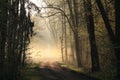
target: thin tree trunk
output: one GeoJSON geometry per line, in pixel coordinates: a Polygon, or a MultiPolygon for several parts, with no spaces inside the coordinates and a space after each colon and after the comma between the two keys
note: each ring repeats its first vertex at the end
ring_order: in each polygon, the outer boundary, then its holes
{"type": "Polygon", "coordinates": [[[67,46],[67,33],[66,29],[67,25],[66,27],[65,17],[64,19],[64,33],[65,37],[64,35],[65,39],[65,62],[68,63],[68,59],[67,46]]]}
{"type": "Polygon", "coordinates": [[[74,34],[75,44],[76,54],[77,62],[77,66],[80,67],[81,67],[80,55],[79,46],[79,38],[77,30],[74,34]]]}
{"type": "Polygon", "coordinates": [[[63,37],[64,33],[62,32],[64,32],[63,25],[63,15],[62,18],[62,30],[61,43],[61,52],[62,58],[62,62],[64,62],[64,53],[63,50],[64,48],[63,45],[64,47],[63,42],[63,37]]]}
{"type": "Polygon", "coordinates": [[[71,52],[72,62],[70,62],[74,65],[75,65],[74,61],[75,61],[74,48],[73,40],[72,35],[72,30],[70,28],[70,44],[71,52]]]}

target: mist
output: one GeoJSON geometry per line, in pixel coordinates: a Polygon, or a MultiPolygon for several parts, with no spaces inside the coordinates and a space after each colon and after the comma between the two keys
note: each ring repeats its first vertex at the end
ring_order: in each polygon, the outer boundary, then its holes
{"type": "Polygon", "coordinates": [[[53,36],[46,25],[44,21],[39,22],[39,20],[41,20],[40,18],[36,18],[35,16],[31,19],[33,19],[35,25],[34,28],[34,34],[30,41],[30,43],[28,47],[29,48],[27,52],[31,54],[29,55],[28,56],[33,63],[48,62],[57,62],[59,61],[60,63],[61,59],[61,53],[60,44],[56,43],[55,38],[54,40],[53,36]]]}

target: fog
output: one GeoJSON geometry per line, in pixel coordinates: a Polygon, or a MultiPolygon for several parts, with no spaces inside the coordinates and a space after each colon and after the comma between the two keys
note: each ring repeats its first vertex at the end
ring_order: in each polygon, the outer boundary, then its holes
{"type": "Polygon", "coordinates": [[[36,63],[43,62],[47,62],[60,61],[61,57],[60,59],[60,50],[55,44],[51,43],[45,39],[47,39],[48,38],[44,39],[40,39],[38,38],[37,40],[37,37],[33,37],[35,38],[32,38],[32,40],[29,46],[30,48],[29,52],[32,54],[30,55],[32,60],[34,60],[32,61],[36,63]]]}
{"type": "Polygon", "coordinates": [[[41,18],[38,18],[34,16],[32,19],[34,22],[34,33],[33,37],[31,37],[29,46],[27,47],[29,48],[27,52],[31,54],[27,56],[30,57],[31,57],[30,60],[31,61],[35,63],[46,62],[52,62],[61,61],[60,44],[57,44],[51,33],[47,27],[43,19],[42,21],[41,18]]]}
{"type": "MultiPolygon", "coordinates": [[[[34,32],[33,37],[31,37],[29,46],[27,47],[29,48],[27,52],[31,54],[29,55],[27,55],[27,60],[30,61],[35,62],[33,63],[48,62],[52,62],[61,61],[61,53],[60,49],[61,50],[59,41],[57,42],[54,37],[49,28],[50,28],[50,26],[48,22],[50,22],[46,19],[42,18],[39,18],[41,17],[36,15],[38,15],[35,11],[31,11],[32,15],[31,14],[31,19],[34,23],[34,30],[33,28],[34,32]]],[[[29,0],[31,1],[36,4],[36,5],[40,7],[42,6],[46,6],[46,4],[42,1],[44,0],[29,0]]],[[[43,8],[41,11],[42,15],[45,11],[43,8]]]]}

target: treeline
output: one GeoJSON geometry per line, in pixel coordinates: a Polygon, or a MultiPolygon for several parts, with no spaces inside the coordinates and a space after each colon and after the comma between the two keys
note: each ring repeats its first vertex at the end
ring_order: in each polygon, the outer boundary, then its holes
{"type": "Polygon", "coordinates": [[[26,52],[28,43],[29,45],[30,40],[30,36],[32,36],[33,30],[32,31],[34,23],[30,21],[30,14],[29,9],[27,13],[26,10],[25,5],[26,1],[24,0],[0,0],[0,80],[21,80],[20,76],[21,74],[21,69],[25,66],[26,52]]]}
{"type": "Polygon", "coordinates": [[[25,52],[27,50],[27,46],[29,43],[29,38],[33,31],[32,30],[33,24],[30,19],[30,14],[29,9],[31,10],[32,9],[38,12],[39,16],[45,19],[49,20],[49,24],[50,24],[49,28],[53,34],[57,41],[58,40],[61,44],[61,52],[62,60],[65,64],[69,65],[73,65],[79,67],[86,68],[92,71],[93,72],[99,72],[103,70],[104,66],[108,66],[105,68],[109,68],[112,69],[110,65],[114,66],[117,71],[117,76],[118,80],[119,80],[120,72],[120,14],[120,5],[118,0],[103,0],[105,1],[99,0],[59,0],[55,3],[50,3],[49,0],[44,0],[45,5],[47,6],[39,7],[32,2],[26,1],[28,4],[28,12],[26,12],[25,5],[25,1],[23,0],[1,0],[0,3],[0,80],[16,80],[20,74],[20,69],[24,66],[25,62],[26,55],[25,52]],[[39,12],[43,9],[47,12],[43,14],[39,12]]]}
{"type": "Polygon", "coordinates": [[[47,6],[43,7],[43,8],[38,7],[37,9],[49,9],[49,10],[45,12],[49,13],[45,16],[40,16],[43,18],[48,18],[50,21],[52,18],[52,23],[55,25],[53,26],[49,26],[52,28],[55,26],[59,27],[52,31],[54,32],[53,33],[60,31],[58,32],[61,34],[55,33],[58,34],[56,38],[59,38],[61,43],[61,51],[62,61],[68,65],[77,65],[77,67],[90,68],[92,72],[98,72],[102,71],[105,66],[107,66],[107,68],[110,68],[110,65],[115,66],[115,67],[117,71],[117,76],[118,80],[119,80],[120,72],[120,15],[119,17],[120,9],[120,5],[118,0],[72,0],[62,0],[55,1],[59,3],[52,3],[52,1],[49,2],[48,0],[44,0],[47,6]],[[56,22],[56,18],[58,19],[56,22]],[[70,50],[71,52],[68,51],[70,50]]]}
{"type": "MultiPolygon", "coordinates": [[[[65,9],[63,8],[66,14],[63,14],[64,17],[66,17],[66,21],[68,21],[68,23],[73,34],[74,41],[76,53],[75,51],[75,57],[77,62],[77,66],[80,67],[85,67],[86,64],[90,64],[89,67],[90,67],[92,72],[97,72],[102,70],[103,68],[103,66],[106,65],[110,64],[116,66],[117,72],[117,76],[118,80],[119,80],[120,70],[120,31],[120,16],[117,14],[120,13],[119,9],[120,7],[118,1],[119,0],[103,0],[105,1],[99,0],[68,0],[64,1],[62,6],[65,6],[65,9]],[[84,45],[90,46],[88,47],[84,47],[84,45]],[[89,48],[90,49],[85,49],[85,48],[89,48]],[[98,46],[102,44],[102,46],[98,46]],[[85,51],[89,50],[88,51],[88,52],[85,51]],[[86,42],[88,41],[89,43],[86,42]],[[103,50],[100,49],[102,48],[103,50]],[[114,58],[115,55],[115,60],[114,58]],[[107,50],[108,48],[108,52],[107,50]],[[103,63],[104,65],[102,65],[103,63]],[[89,57],[86,57],[87,56],[89,57]],[[107,58],[109,59],[106,59],[107,58]],[[103,59],[105,60],[102,60],[103,59]]],[[[68,59],[69,55],[64,55],[65,60],[69,60],[68,59]]],[[[65,63],[67,62],[68,65],[69,61],[66,61],[65,61],[65,63]]],[[[66,39],[68,37],[62,37],[66,39]]],[[[68,24],[64,22],[63,24],[68,24]]],[[[66,28],[64,25],[64,29],[66,28]]],[[[66,52],[63,54],[67,54],[66,52]]],[[[73,61],[73,57],[72,55],[72,59],[73,61]]],[[[65,34],[65,33],[66,32],[62,33],[65,34]]],[[[70,36],[70,35],[71,34],[67,35],[70,36]]],[[[65,45],[67,44],[65,43],[64,43],[65,45]]],[[[73,48],[72,46],[71,49],[73,48]]],[[[63,46],[62,48],[64,48],[63,46]]],[[[75,63],[74,61],[73,63],[75,63]]],[[[72,54],[73,56],[73,53],[72,54]]]]}

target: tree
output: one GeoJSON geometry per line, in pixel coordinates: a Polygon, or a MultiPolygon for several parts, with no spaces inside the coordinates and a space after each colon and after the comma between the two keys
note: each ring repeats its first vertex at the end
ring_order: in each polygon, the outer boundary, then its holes
{"type": "Polygon", "coordinates": [[[7,18],[8,20],[7,16],[8,18],[7,10],[8,12],[8,8],[7,5],[8,7],[7,2],[8,4],[7,0],[1,0],[0,3],[0,72],[3,72],[1,73],[0,74],[0,80],[3,80],[5,76],[4,74],[5,70],[4,72],[4,67],[5,61],[4,63],[5,59],[5,51],[6,37],[7,23],[7,18]]]}
{"type": "Polygon", "coordinates": [[[95,34],[95,28],[93,16],[92,7],[91,0],[84,0],[84,4],[85,8],[84,6],[85,10],[85,14],[86,18],[87,26],[89,37],[90,42],[91,54],[92,67],[92,71],[95,72],[96,71],[100,71],[100,67],[99,60],[98,51],[96,43],[95,34]]]}
{"type": "Polygon", "coordinates": [[[96,2],[100,11],[101,14],[104,21],[104,23],[109,35],[109,37],[113,44],[114,46],[114,39],[115,39],[113,30],[112,29],[110,24],[109,19],[103,5],[101,1],[102,0],[96,0],[96,2]]]}
{"type": "Polygon", "coordinates": [[[120,22],[120,15],[119,17],[120,11],[119,12],[120,8],[120,5],[118,1],[119,0],[115,0],[115,35],[110,24],[109,19],[107,16],[106,12],[102,3],[101,0],[96,0],[96,2],[98,6],[100,11],[105,24],[105,26],[108,32],[109,37],[113,45],[114,51],[115,51],[115,55],[117,60],[117,76],[118,80],[119,80],[120,72],[120,66],[119,68],[120,64],[120,53],[119,55],[120,51],[120,47],[119,49],[120,43],[120,37],[119,39],[120,35],[120,26],[119,28],[120,22]]]}
{"type": "Polygon", "coordinates": [[[78,0],[66,0],[69,8],[70,16],[70,21],[71,23],[69,24],[72,24],[71,28],[73,32],[75,41],[75,46],[76,52],[77,64],[79,68],[81,66],[80,57],[79,44],[80,46],[79,41],[79,32],[78,34],[79,30],[79,24],[78,11],[79,13],[78,9],[79,7],[78,6],[78,2],[79,4],[78,0]],[[72,8],[72,6],[73,6],[73,7],[72,8]]]}
{"type": "Polygon", "coordinates": [[[25,58],[27,46],[29,42],[29,38],[32,33],[33,33],[32,28],[33,28],[33,24],[30,19],[30,16],[27,16],[26,12],[25,11],[25,0],[4,0],[0,1],[0,72],[3,72],[1,73],[0,74],[0,80],[17,80],[19,79],[18,76],[20,74],[20,70],[22,70],[18,67],[22,64],[20,63],[22,60],[24,64],[25,62],[25,58]],[[19,14],[20,11],[20,16],[19,14]],[[23,21],[20,20],[22,19],[23,21]],[[22,16],[21,14],[22,12],[22,16]],[[20,55],[21,54],[23,55],[20,55]]]}
{"type": "Polygon", "coordinates": [[[120,77],[120,5],[119,0],[115,0],[115,36],[116,42],[115,40],[116,45],[115,49],[115,53],[117,61],[117,79],[120,80],[119,75],[120,77]]]}

